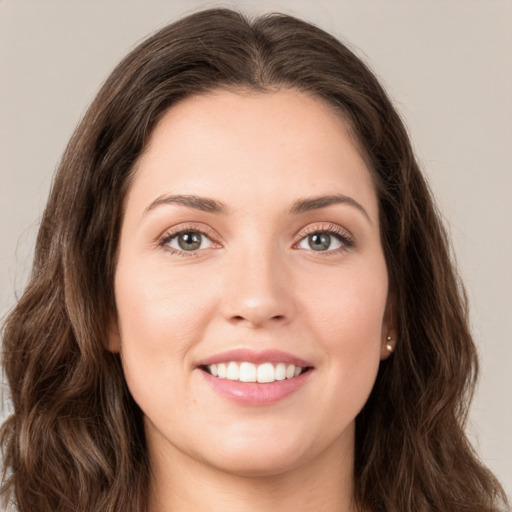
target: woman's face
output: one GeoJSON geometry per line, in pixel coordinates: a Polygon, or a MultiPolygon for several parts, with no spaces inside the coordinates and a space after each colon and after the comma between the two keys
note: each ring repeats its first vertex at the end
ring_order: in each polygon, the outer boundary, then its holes
{"type": "Polygon", "coordinates": [[[115,279],[117,324],[110,337],[111,350],[120,351],[128,387],[143,412],[150,457],[171,463],[190,461],[237,474],[254,475],[279,474],[329,455],[334,460],[352,460],[355,418],[370,394],[391,328],[387,314],[388,276],[380,240],[377,196],[368,169],[341,119],[323,101],[293,90],[264,93],[219,91],[187,99],[170,108],[156,127],[147,150],[137,165],[125,207],[115,279]]]}

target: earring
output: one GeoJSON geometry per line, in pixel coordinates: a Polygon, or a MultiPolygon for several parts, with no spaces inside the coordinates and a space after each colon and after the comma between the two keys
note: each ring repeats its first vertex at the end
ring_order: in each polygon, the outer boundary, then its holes
{"type": "Polygon", "coordinates": [[[392,344],[391,343],[392,339],[391,336],[387,336],[387,342],[385,346],[386,348],[390,353],[393,352],[394,348],[392,344]]]}

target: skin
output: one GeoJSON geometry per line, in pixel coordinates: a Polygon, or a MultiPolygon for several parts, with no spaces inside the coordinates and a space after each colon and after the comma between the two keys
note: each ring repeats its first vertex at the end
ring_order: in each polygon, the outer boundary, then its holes
{"type": "Polygon", "coordinates": [[[229,512],[304,510],[353,511],[352,490],[355,418],[370,394],[381,360],[389,355],[385,337],[395,336],[388,304],[388,276],[379,234],[378,201],[368,168],[343,120],[320,99],[287,89],[269,93],[217,91],[183,100],[165,113],[152,135],[149,146],[138,163],[125,206],[114,286],[118,315],[110,335],[110,350],[120,351],[128,387],[143,411],[151,467],[150,512],[203,510],[229,512]],[[198,361],[234,348],[280,349],[310,362],[313,367],[306,383],[292,394],[272,405],[249,406],[231,401],[212,390],[197,367],[198,361]],[[211,198],[224,204],[226,210],[219,214],[161,200],[164,196],[180,194],[211,198]],[[297,213],[289,210],[298,199],[341,194],[358,203],[342,202],[297,213]],[[177,252],[177,231],[202,231],[207,234],[198,250],[177,252]],[[333,236],[327,250],[312,250],[308,234],[334,228],[351,242],[333,236]]]}

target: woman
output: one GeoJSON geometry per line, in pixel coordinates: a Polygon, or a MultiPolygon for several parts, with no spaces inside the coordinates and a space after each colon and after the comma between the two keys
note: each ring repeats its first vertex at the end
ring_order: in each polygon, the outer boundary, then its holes
{"type": "Polygon", "coordinates": [[[163,29],[136,48],[110,75],[70,142],[57,175],[39,233],[31,282],[4,327],[4,366],[12,392],[14,413],[2,428],[6,470],[2,495],[13,498],[19,511],[138,511],[197,510],[496,511],[506,499],[494,477],[478,462],[462,430],[477,370],[475,349],[468,328],[464,296],[449,257],[448,242],[399,117],[371,72],[341,43],[317,28],[288,16],[274,15],[250,21],[233,11],[219,9],[197,13],[163,29]]]}

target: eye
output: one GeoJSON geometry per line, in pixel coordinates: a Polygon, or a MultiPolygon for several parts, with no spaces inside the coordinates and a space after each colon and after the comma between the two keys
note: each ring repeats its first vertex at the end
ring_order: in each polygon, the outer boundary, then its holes
{"type": "Polygon", "coordinates": [[[161,245],[177,252],[192,252],[212,247],[213,243],[209,237],[203,232],[196,230],[187,229],[182,231],[166,235],[161,241],[161,245]]]}
{"type": "Polygon", "coordinates": [[[301,237],[298,243],[294,246],[299,249],[305,249],[310,251],[331,253],[335,253],[349,248],[354,246],[351,235],[340,227],[332,224],[318,226],[313,226],[307,229],[299,235],[301,237]]]}
{"type": "Polygon", "coordinates": [[[342,241],[336,236],[329,233],[321,232],[311,234],[304,238],[299,242],[298,247],[304,249],[308,249],[316,251],[323,251],[334,250],[342,247],[343,245],[342,241]]]}

